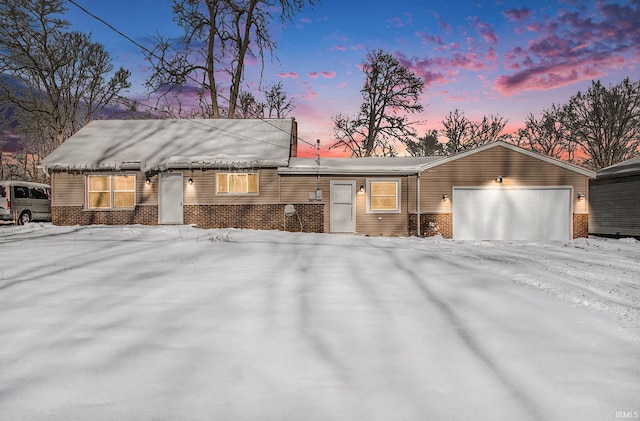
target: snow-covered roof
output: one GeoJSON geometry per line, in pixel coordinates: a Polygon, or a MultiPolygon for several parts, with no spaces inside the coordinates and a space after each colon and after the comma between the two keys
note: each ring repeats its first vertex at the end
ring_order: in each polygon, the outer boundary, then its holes
{"type": "Polygon", "coordinates": [[[640,173],[640,156],[627,160],[600,170],[597,173],[597,178],[617,177],[622,176],[629,175],[633,173],[640,173]]]}
{"type": "Polygon", "coordinates": [[[284,174],[383,174],[414,174],[419,171],[422,166],[431,162],[444,159],[441,156],[437,157],[378,157],[356,158],[320,158],[318,163],[318,158],[292,158],[288,167],[279,168],[279,173],[284,174]]]}
{"type": "Polygon", "coordinates": [[[370,174],[374,175],[395,174],[405,175],[414,174],[496,147],[503,147],[572,171],[591,178],[595,178],[595,172],[548,156],[537,153],[500,141],[492,143],[447,157],[439,156],[415,157],[380,157],[358,158],[321,158],[318,166],[318,158],[299,158],[290,160],[289,166],[278,170],[280,174],[370,174]]]}
{"type": "Polygon", "coordinates": [[[273,167],[288,165],[294,119],[182,119],[178,120],[100,120],[92,121],[72,136],[42,161],[44,170],[102,170],[139,169],[143,171],[160,171],[172,168],[211,168],[229,166],[244,166],[273,167]]]}

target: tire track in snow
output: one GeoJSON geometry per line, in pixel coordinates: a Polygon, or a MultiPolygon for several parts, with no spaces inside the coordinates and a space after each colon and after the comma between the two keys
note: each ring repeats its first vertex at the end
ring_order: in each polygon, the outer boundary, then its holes
{"type": "Polygon", "coordinates": [[[530,414],[532,419],[539,420],[545,419],[537,403],[514,383],[509,378],[507,373],[505,373],[494,359],[484,351],[478,342],[464,325],[461,319],[457,317],[452,308],[444,301],[439,298],[423,281],[422,276],[414,271],[410,266],[401,264],[401,259],[396,252],[390,251],[392,254],[392,261],[398,271],[406,273],[415,285],[432,304],[434,304],[444,317],[451,325],[473,355],[485,365],[502,384],[530,414]]]}

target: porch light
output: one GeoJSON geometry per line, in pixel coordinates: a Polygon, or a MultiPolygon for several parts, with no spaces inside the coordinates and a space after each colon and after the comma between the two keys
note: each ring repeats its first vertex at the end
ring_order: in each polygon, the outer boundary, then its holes
{"type": "Polygon", "coordinates": [[[580,201],[584,200],[585,196],[583,193],[578,193],[577,196],[578,200],[580,200],[580,201]]]}
{"type": "Polygon", "coordinates": [[[365,193],[365,189],[364,185],[361,185],[359,188],[358,194],[363,194],[365,193]]]}
{"type": "Polygon", "coordinates": [[[496,183],[501,183],[503,182],[503,178],[502,176],[498,176],[495,180],[496,183]]]}
{"type": "Polygon", "coordinates": [[[191,185],[193,185],[193,178],[189,178],[188,180],[188,184],[191,185]]]}
{"type": "Polygon", "coordinates": [[[447,201],[449,198],[450,197],[446,194],[442,194],[442,199],[443,201],[447,201]]]}
{"type": "Polygon", "coordinates": [[[147,177],[145,183],[147,184],[145,185],[150,185],[151,183],[151,181],[149,177],[147,177]]]}

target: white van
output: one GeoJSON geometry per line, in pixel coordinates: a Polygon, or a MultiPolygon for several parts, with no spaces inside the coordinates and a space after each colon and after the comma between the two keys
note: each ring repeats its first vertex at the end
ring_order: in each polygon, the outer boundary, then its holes
{"type": "Polygon", "coordinates": [[[0,180],[0,221],[11,221],[19,223],[21,225],[34,221],[51,221],[51,207],[50,203],[51,189],[48,184],[7,180],[0,180]]]}

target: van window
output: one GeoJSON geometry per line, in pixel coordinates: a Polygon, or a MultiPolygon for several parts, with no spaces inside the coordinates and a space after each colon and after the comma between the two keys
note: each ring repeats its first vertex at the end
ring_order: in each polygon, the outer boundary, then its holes
{"type": "Polygon", "coordinates": [[[1,185],[0,186],[0,197],[6,197],[6,190],[5,186],[1,185]]]}
{"type": "Polygon", "coordinates": [[[47,199],[49,198],[47,194],[44,189],[38,188],[31,188],[30,191],[31,198],[36,199],[47,199]]]}
{"type": "Polygon", "coordinates": [[[14,198],[17,199],[25,198],[29,198],[29,191],[28,187],[20,186],[14,186],[14,198]]]}

